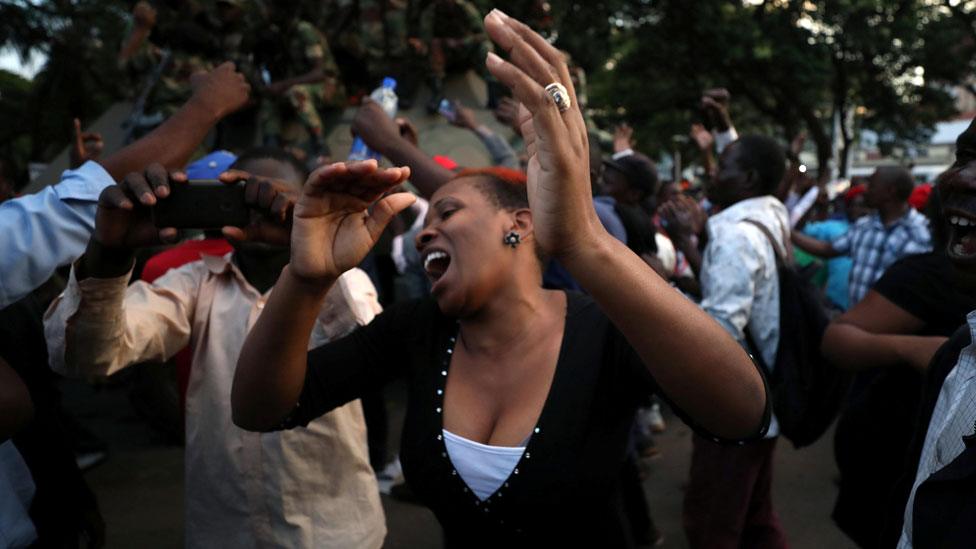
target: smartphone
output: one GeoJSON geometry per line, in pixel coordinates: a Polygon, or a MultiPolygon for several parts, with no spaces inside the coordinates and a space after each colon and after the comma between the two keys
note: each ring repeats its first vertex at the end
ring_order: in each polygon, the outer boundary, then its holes
{"type": "Polygon", "coordinates": [[[446,118],[450,122],[455,122],[457,115],[457,110],[455,105],[452,100],[446,99],[442,99],[438,107],[438,112],[446,118]]]}
{"type": "Polygon", "coordinates": [[[171,227],[179,229],[218,229],[225,226],[244,227],[248,225],[250,220],[250,211],[245,201],[245,191],[243,183],[226,184],[216,180],[191,180],[186,183],[171,183],[169,196],[158,200],[152,211],[154,225],[160,228],[171,227]]]}

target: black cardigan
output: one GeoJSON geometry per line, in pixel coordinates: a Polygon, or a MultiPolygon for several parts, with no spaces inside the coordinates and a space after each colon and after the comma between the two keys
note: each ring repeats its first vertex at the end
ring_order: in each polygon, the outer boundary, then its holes
{"type": "Polygon", "coordinates": [[[433,510],[445,530],[446,545],[466,547],[504,543],[547,545],[626,547],[633,546],[621,507],[618,480],[634,415],[639,402],[657,388],[653,378],[629,344],[590,298],[569,292],[564,335],[550,392],[522,457],[504,485],[484,502],[476,497],[453,468],[442,437],[444,390],[458,329],[457,322],[443,316],[432,299],[395,305],[350,335],[309,352],[307,376],[298,407],[282,427],[304,425],[325,412],[357,398],[399,376],[407,376],[409,393],[400,457],[406,480],[421,500],[433,510]]]}
{"type": "MultiPolygon", "coordinates": [[[[915,496],[913,512],[913,546],[917,549],[967,549],[973,547],[976,539],[976,436],[964,437],[966,448],[957,458],[920,484],[915,496]]],[[[881,547],[896,547],[902,533],[905,509],[917,474],[929,425],[943,385],[948,375],[956,366],[961,352],[972,343],[969,325],[963,325],[948,342],[939,349],[929,367],[919,415],[903,475],[897,484],[889,510],[887,524],[881,540],[881,547]]]]}

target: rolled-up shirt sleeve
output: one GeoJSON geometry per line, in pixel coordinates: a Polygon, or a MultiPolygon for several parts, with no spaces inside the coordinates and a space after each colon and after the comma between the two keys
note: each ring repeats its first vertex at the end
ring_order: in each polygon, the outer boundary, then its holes
{"type": "Polygon", "coordinates": [[[165,361],[189,343],[195,302],[203,267],[199,261],[171,271],[151,284],[139,281],[127,287],[129,275],[105,279],[89,278],[78,282],[73,268],[66,289],[50,306],[43,318],[51,368],[61,374],[74,377],[110,375],[132,364],[153,360],[165,361]]]}
{"type": "Polygon", "coordinates": [[[318,347],[349,334],[357,328],[369,324],[375,316],[383,312],[378,300],[378,294],[368,275],[360,269],[354,268],[341,275],[333,289],[328,293],[310,338],[310,348],[318,347]]]}
{"type": "Polygon", "coordinates": [[[68,264],[82,255],[93,231],[98,198],[103,189],[115,183],[112,178],[98,163],[89,161],[76,170],[65,171],[60,182],[37,193],[9,200],[0,205],[0,309],[22,298],[49,278],[59,266],[68,264]]]}

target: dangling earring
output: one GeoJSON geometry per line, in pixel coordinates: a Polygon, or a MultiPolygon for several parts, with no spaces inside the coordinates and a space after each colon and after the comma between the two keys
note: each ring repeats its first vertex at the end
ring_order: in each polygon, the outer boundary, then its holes
{"type": "Polygon", "coordinates": [[[515,231],[511,231],[505,236],[503,241],[505,245],[507,245],[514,249],[521,243],[521,235],[515,231]]]}

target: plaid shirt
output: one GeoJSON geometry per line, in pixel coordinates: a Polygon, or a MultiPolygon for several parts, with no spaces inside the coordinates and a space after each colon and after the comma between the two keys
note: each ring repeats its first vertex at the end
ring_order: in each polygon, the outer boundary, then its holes
{"type": "Polygon", "coordinates": [[[852,226],[850,231],[832,242],[832,247],[839,253],[851,255],[853,262],[850,278],[850,306],[854,305],[864,298],[870,288],[892,264],[904,257],[927,252],[933,250],[927,217],[910,208],[907,214],[890,225],[886,227],[877,213],[861,218],[852,226]]]}

